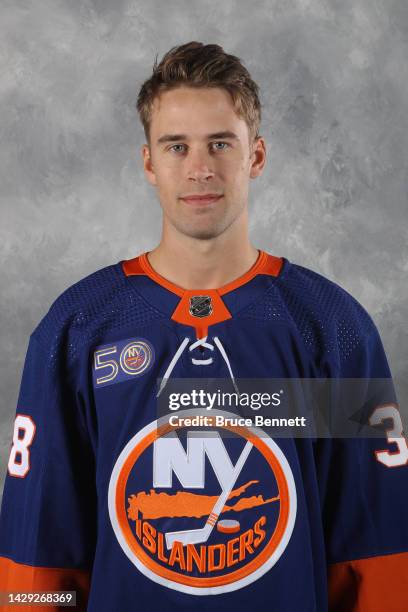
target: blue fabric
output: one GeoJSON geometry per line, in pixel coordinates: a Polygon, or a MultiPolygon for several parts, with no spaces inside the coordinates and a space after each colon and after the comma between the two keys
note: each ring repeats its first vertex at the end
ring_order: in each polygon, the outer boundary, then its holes
{"type": "MultiPolygon", "coordinates": [[[[0,555],[26,565],[87,569],[93,574],[88,609],[92,612],[140,609],[238,611],[265,605],[276,612],[327,611],[327,567],[329,563],[408,551],[407,506],[408,502],[406,469],[389,469],[375,459],[374,450],[388,448],[386,440],[337,440],[283,439],[275,440],[289,464],[294,479],[297,499],[296,521],[288,544],[276,564],[262,576],[239,589],[214,595],[197,596],[160,585],[143,574],[125,555],[113,531],[108,508],[108,488],[115,462],[131,438],[156,418],[156,379],[162,377],[184,337],[196,340],[194,329],[170,320],[180,298],[145,275],[126,277],[119,262],[86,277],[62,293],[30,337],[16,413],[30,416],[37,427],[30,451],[30,470],[23,479],[7,475],[0,519],[0,555]],[[116,346],[115,360],[133,339],[144,339],[154,348],[154,363],[143,373],[122,375],[112,384],[96,385],[97,376],[114,374],[114,366],[95,369],[95,351],[116,346]]],[[[235,378],[285,377],[290,378],[391,378],[378,330],[364,308],[344,290],[319,274],[285,260],[279,277],[261,274],[222,297],[233,318],[209,328],[208,343],[216,334],[226,350],[235,378]]],[[[170,375],[176,378],[229,378],[228,368],[219,351],[195,350],[195,358],[213,357],[212,365],[194,365],[186,350],[170,375]]],[[[251,495],[265,495],[265,486],[272,494],[276,487],[263,459],[252,453],[245,469],[266,486],[252,484],[251,495]]],[[[151,475],[152,457],[146,451],[127,485],[126,494],[153,489],[151,475]]],[[[205,493],[217,495],[217,481],[209,465],[205,493]]],[[[237,458],[241,447],[231,439],[224,442],[231,456],[237,458]]],[[[203,523],[202,519],[184,521],[190,530],[203,523]]],[[[249,514],[241,513],[241,527],[251,523],[249,514]]],[[[170,493],[181,489],[176,477],[170,493]]],[[[179,529],[180,520],[175,527],[169,519],[168,529],[179,529]]],[[[136,367],[130,353],[129,368],[136,367]]],[[[268,507],[268,520],[275,512],[268,507]]],[[[262,516],[254,510],[254,520],[262,516]]]]}

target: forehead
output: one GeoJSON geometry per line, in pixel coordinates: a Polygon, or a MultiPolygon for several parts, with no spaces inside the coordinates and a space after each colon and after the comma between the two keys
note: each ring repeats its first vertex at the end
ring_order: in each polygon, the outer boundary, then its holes
{"type": "Polygon", "coordinates": [[[154,99],[150,131],[153,140],[166,132],[196,134],[197,136],[211,132],[224,131],[229,129],[235,132],[240,131],[241,135],[246,134],[246,122],[237,115],[229,92],[222,88],[216,87],[196,88],[181,86],[162,93],[154,99]]]}

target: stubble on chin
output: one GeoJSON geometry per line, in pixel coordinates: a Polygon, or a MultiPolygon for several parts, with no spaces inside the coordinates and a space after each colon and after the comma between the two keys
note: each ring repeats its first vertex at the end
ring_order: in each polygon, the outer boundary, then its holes
{"type": "Polygon", "coordinates": [[[178,232],[179,233],[185,236],[199,240],[208,240],[213,239],[217,237],[225,231],[225,227],[222,225],[216,225],[212,224],[206,227],[200,227],[196,225],[192,224],[184,223],[178,223],[177,221],[172,223],[178,232]]]}
{"type": "Polygon", "coordinates": [[[166,220],[180,234],[198,240],[209,240],[217,238],[222,234],[239,218],[243,211],[244,206],[240,207],[240,210],[223,209],[221,216],[220,214],[221,210],[212,212],[204,209],[200,210],[195,210],[193,215],[185,214],[186,212],[176,206],[165,214],[166,220]]]}
{"type": "Polygon", "coordinates": [[[187,220],[173,219],[170,221],[177,231],[181,234],[197,240],[209,240],[217,238],[226,231],[227,231],[237,218],[237,216],[232,217],[224,217],[220,219],[209,221],[209,220],[205,223],[192,222],[187,220]]]}

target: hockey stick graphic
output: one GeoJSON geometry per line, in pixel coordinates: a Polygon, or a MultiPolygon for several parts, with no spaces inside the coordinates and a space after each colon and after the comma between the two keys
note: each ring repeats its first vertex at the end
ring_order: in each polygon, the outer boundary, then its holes
{"type": "Polygon", "coordinates": [[[203,543],[207,541],[218,519],[218,517],[224,506],[227,499],[231,492],[248,456],[253,444],[248,440],[245,445],[237,462],[234,467],[230,482],[227,488],[222,491],[211,512],[204,527],[197,529],[168,532],[165,535],[167,548],[170,549],[175,541],[180,541],[183,545],[192,544],[203,543]]]}

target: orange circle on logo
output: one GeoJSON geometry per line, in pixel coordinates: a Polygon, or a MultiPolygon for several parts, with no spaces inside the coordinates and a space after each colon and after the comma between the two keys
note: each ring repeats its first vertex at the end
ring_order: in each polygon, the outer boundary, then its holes
{"type": "Polygon", "coordinates": [[[239,434],[246,439],[250,439],[252,443],[264,457],[268,463],[273,473],[277,483],[280,501],[279,516],[274,530],[268,542],[258,556],[250,561],[247,565],[222,576],[201,578],[183,575],[162,566],[151,559],[137,542],[130,527],[126,513],[126,503],[125,494],[127,481],[131,471],[141,455],[156,439],[178,428],[166,423],[147,434],[130,452],[125,461],[117,479],[115,500],[116,514],[119,526],[128,546],[140,561],[154,573],[165,579],[193,587],[214,587],[231,583],[239,580],[253,573],[269,559],[278,546],[285,532],[287,526],[290,507],[290,501],[287,481],[281,465],[270,448],[261,438],[256,436],[245,427],[224,426],[224,428],[239,434]]]}

